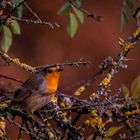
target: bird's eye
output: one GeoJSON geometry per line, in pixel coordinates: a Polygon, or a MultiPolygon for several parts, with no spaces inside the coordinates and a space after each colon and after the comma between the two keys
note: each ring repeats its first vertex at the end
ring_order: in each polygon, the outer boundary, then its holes
{"type": "Polygon", "coordinates": [[[57,69],[57,72],[60,72],[64,69],[57,69]]]}
{"type": "Polygon", "coordinates": [[[52,71],[53,70],[48,70],[48,73],[51,73],[52,71]]]}

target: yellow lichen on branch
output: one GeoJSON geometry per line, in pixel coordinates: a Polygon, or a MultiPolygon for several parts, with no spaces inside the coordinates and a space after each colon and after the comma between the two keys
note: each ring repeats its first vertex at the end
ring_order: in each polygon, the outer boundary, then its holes
{"type": "Polygon", "coordinates": [[[134,38],[137,38],[137,36],[139,40],[140,39],[139,35],[140,37],[140,27],[138,27],[135,33],[133,33],[134,38]]]}
{"type": "Polygon", "coordinates": [[[0,140],[5,140],[5,136],[6,132],[5,131],[6,123],[4,117],[0,117],[0,140]]]}
{"type": "Polygon", "coordinates": [[[74,93],[75,96],[79,96],[82,95],[80,94],[84,92],[86,88],[84,87],[86,86],[80,86],[74,93]]]}
{"type": "Polygon", "coordinates": [[[89,127],[87,126],[96,127],[100,132],[102,130],[103,126],[103,122],[102,117],[99,116],[96,110],[92,110],[90,114],[89,115],[90,118],[84,121],[83,123],[83,127],[89,127]]]}
{"type": "Polygon", "coordinates": [[[13,58],[8,55],[9,54],[4,53],[0,53],[1,57],[8,62],[11,62],[15,64],[28,71],[32,73],[35,73],[36,71],[37,70],[33,67],[24,63],[20,62],[21,61],[17,58],[13,58]]]}
{"type": "Polygon", "coordinates": [[[125,42],[123,39],[119,38],[119,42],[118,42],[121,47],[123,52],[126,53],[133,47],[134,43],[129,42],[125,42]]]}
{"type": "Polygon", "coordinates": [[[112,77],[110,74],[106,74],[108,75],[101,81],[100,85],[105,86],[103,87],[108,87],[111,81],[112,77]]]}
{"type": "Polygon", "coordinates": [[[140,110],[138,109],[137,109],[130,111],[126,111],[124,114],[124,115],[126,118],[139,114],[140,110]]]}

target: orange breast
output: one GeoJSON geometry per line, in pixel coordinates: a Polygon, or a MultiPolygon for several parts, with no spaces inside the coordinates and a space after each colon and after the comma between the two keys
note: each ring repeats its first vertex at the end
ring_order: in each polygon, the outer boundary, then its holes
{"type": "Polygon", "coordinates": [[[60,77],[60,72],[54,72],[52,73],[47,73],[47,75],[45,77],[46,82],[45,86],[47,94],[48,93],[52,93],[56,92],[56,91],[58,87],[59,75],[60,77]]]}

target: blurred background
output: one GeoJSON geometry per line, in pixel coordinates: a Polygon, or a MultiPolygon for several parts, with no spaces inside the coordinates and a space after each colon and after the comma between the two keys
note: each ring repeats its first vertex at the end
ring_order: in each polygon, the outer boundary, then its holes
{"type": "MultiPolygon", "coordinates": [[[[29,5],[39,16],[42,20],[53,22],[57,22],[61,27],[52,29],[46,25],[41,25],[29,24],[20,22],[21,28],[21,35],[18,36],[14,35],[13,40],[12,46],[8,53],[10,56],[19,58],[21,61],[33,66],[37,66],[39,65],[59,63],[67,61],[75,61],[81,58],[91,61],[91,64],[87,67],[82,66],[78,67],[65,67],[61,77],[60,82],[59,89],[63,91],[63,88],[71,85],[81,80],[85,80],[90,78],[98,69],[99,64],[106,58],[109,56],[114,56],[118,54],[120,50],[118,43],[118,38],[121,37],[125,40],[130,35],[134,32],[137,27],[135,19],[130,16],[129,23],[125,27],[122,33],[120,31],[120,21],[122,6],[122,0],[114,1],[116,0],[109,0],[105,1],[101,0],[89,0],[83,1],[83,7],[92,13],[102,16],[102,22],[98,22],[95,20],[85,17],[84,24],[78,26],[78,30],[75,36],[71,39],[67,33],[66,29],[67,23],[67,17],[58,15],[57,12],[61,6],[65,3],[65,0],[56,1],[52,0],[42,0],[38,1],[30,1],[29,5]]],[[[140,73],[140,42],[138,42],[135,47],[130,53],[128,57],[133,60],[128,62],[129,67],[127,69],[119,71],[113,81],[113,89],[115,94],[122,83],[130,88],[132,82],[140,73]]],[[[10,66],[1,66],[0,73],[12,77],[25,81],[30,75],[28,72],[14,65],[10,66]]],[[[97,83],[93,83],[91,87],[94,88],[85,95],[85,93],[81,98],[92,92],[97,89],[95,85],[100,81],[97,79],[97,83]]],[[[24,17],[28,18],[32,17],[25,8],[24,11],[24,17]]],[[[12,84],[14,89],[18,88],[19,84],[9,82],[12,84]]],[[[73,92],[66,91],[67,95],[68,94],[73,92]]]]}

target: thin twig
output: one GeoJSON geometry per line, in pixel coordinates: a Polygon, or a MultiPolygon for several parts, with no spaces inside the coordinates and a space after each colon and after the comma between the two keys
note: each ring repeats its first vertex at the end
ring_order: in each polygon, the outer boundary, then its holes
{"type": "MultiPolygon", "coordinates": [[[[22,138],[22,129],[19,129],[19,132],[17,140],[21,140],[22,138]]],[[[22,120],[21,126],[22,128],[24,124],[24,120],[22,120]]]]}
{"type": "Polygon", "coordinates": [[[15,78],[10,77],[5,75],[0,74],[0,77],[3,78],[14,81],[20,83],[24,83],[24,82],[15,78]]]}
{"type": "Polygon", "coordinates": [[[54,23],[47,21],[42,21],[41,19],[41,21],[30,19],[26,19],[13,16],[11,16],[11,18],[18,21],[25,22],[28,24],[31,24],[29,23],[33,24],[37,24],[48,25],[53,29],[55,27],[60,27],[60,25],[56,23],[54,23]]]}

